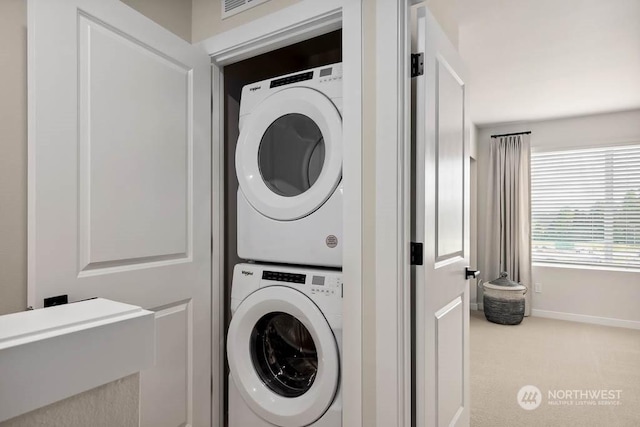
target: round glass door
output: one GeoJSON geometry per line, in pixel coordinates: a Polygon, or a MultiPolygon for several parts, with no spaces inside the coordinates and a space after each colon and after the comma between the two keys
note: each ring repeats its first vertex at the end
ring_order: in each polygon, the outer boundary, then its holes
{"type": "Polygon", "coordinates": [[[307,392],[313,385],[318,369],[318,356],[315,344],[311,335],[306,327],[296,318],[286,313],[276,312],[263,316],[257,323],[253,330],[251,338],[251,350],[254,367],[262,380],[270,389],[279,395],[286,397],[297,397],[307,392]]]}
{"type": "Polygon", "coordinates": [[[325,156],[325,146],[323,136],[319,128],[313,120],[303,114],[293,113],[278,117],[267,129],[262,138],[258,154],[258,160],[260,172],[265,183],[272,191],[281,196],[288,197],[297,196],[309,190],[317,180],[322,170],[325,156]]]}
{"type": "Polygon", "coordinates": [[[321,206],[335,191],[342,177],[342,121],[339,111],[330,99],[316,90],[298,87],[281,90],[268,97],[246,116],[242,124],[236,150],[236,171],[240,188],[247,201],[261,214],[276,220],[295,220],[311,214],[321,206]]]}

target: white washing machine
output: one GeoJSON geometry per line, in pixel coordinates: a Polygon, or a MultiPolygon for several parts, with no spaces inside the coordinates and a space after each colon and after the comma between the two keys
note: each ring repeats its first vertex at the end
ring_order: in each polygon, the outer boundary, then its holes
{"type": "Polygon", "coordinates": [[[234,270],[231,300],[232,316],[227,339],[227,353],[230,370],[229,383],[229,427],[304,427],[342,427],[342,402],[340,388],[340,362],[342,331],[342,277],[340,271],[318,270],[251,264],[237,264],[234,270]]]}
{"type": "Polygon", "coordinates": [[[243,88],[240,105],[239,136],[236,151],[235,165],[239,183],[238,198],[238,257],[250,260],[281,263],[340,267],[342,263],[342,117],[342,64],[334,64],[248,85],[243,88]]]}

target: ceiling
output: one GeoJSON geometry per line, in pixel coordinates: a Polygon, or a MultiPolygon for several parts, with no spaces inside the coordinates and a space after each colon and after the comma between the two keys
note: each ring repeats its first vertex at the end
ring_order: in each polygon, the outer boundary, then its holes
{"type": "Polygon", "coordinates": [[[469,70],[471,120],[479,126],[518,121],[540,120],[640,108],[640,0],[458,0],[460,22],[459,33],[459,50],[469,70]]]}

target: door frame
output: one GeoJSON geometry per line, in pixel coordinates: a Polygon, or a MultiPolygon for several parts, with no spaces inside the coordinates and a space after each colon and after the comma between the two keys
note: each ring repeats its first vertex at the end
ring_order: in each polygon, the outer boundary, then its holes
{"type": "Polygon", "coordinates": [[[344,191],[343,242],[343,282],[350,284],[344,288],[343,306],[349,308],[343,312],[342,381],[343,425],[362,427],[362,188],[362,0],[304,0],[286,8],[204,40],[202,44],[212,60],[212,164],[217,173],[212,175],[212,314],[212,337],[212,422],[218,421],[221,426],[223,413],[225,336],[224,331],[224,283],[222,266],[224,262],[224,170],[223,166],[224,116],[223,102],[224,86],[224,66],[342,28],[343,54],[343,84],[350,89],[343,94],[343,140],[350,143],[343,146],[343,185],[344,191]]]}
{"type": "Polygon", "coordinates": [[[411,128],[412,113],[410,64],[411,44],[411,6],[421,2],[417,0],[376,0],[376,92],[377,96],[376,131],[376,217],[375,226],[376,282],[375,286],[376,300],[375,332],[376,350],[376,418],[377,424],[390,427],[410,427],[412,423],[412,316],[410,249],[411,211],[411,128]]]}

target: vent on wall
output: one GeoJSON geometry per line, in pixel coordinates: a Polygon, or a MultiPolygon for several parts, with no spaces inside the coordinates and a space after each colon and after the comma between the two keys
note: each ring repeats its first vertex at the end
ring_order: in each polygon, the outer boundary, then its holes
{"type": "Polygon", "coordinates": [[[270,0],[223,0],[221,3],[222,11],[221,15],[223,19],[236,14],[270,0]]]}

